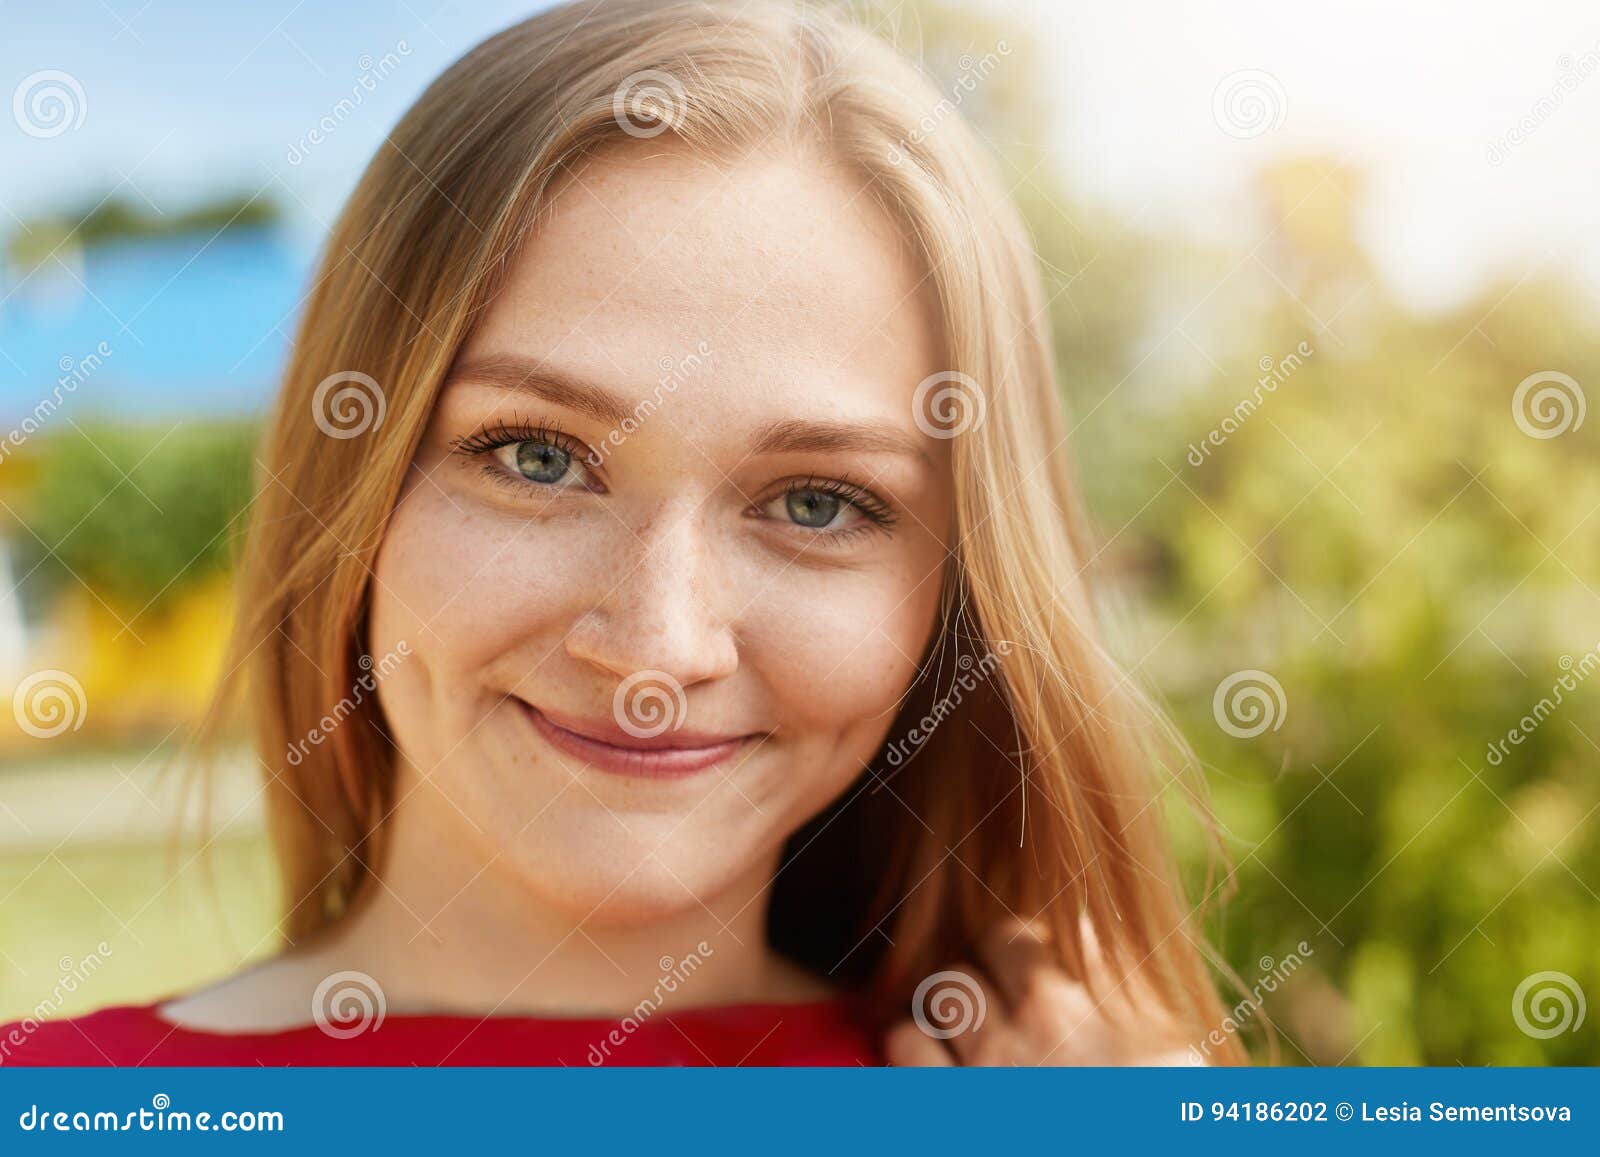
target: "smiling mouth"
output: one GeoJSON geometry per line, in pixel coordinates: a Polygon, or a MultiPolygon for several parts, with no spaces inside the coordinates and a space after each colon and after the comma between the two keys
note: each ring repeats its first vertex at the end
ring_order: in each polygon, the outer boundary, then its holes
{"type": "Polygon", "coordinates": [[[633,736],[613,724],[552,715],[521,701],[521,705],[540,735],[555,748],[600,770],[614,774],[645,778],[673,778],[689,776],[729,760],[749,745],[766,737],[764,733],[724,736],[669,730],[658,736],[646,737],[633,736]]]}

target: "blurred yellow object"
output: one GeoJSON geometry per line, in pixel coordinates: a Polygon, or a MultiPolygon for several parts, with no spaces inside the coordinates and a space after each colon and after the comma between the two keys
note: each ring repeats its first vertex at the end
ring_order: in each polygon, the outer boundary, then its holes
{"type": "Polygon", "coordinates": [[[99,742],[145,736],[161,737],[196,720],[202,713],[220,673],[221,658],[232,621],[231,583],[226,575],[210,575],[184,586],[152,611],[113,606],[80,585],[62,592],[31,651],[29,670],[56,669],[69,673],[82,687],[85,707],[82,728],[43,741],[11,729],[5,733],[5,745],[13,751],[42,743],[67,743],[75,739],[99,742]]]}

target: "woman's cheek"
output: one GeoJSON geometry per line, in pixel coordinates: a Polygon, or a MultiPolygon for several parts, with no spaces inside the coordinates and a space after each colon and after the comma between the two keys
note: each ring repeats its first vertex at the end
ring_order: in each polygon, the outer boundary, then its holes
{"type": "Polygon", "coordinates": [[[593,562],[606,554],[606,529],[600,519],[573,517],[526,518],[456,502],[443,494],[417,491],[398,513],[389,530],[375,574],[381,584],[374,597],[381,601],[386,590],[402,607],[401,614],[418,624],[426,634],[423,644],[443,657],[454,655],[460,662],[475,663],[558,624],[569,603],[594,585],[603,569],[593,562]]]}
{"type": "Polygon", "coordinates": [[[740,625],[745,662],[757,669],[762,682],[778,700],[775,706],[786,731],[842,738],[846,732],[878,721],[885,727],[915,675],[937,616],[939,588],[937,578],[918,583],[916,571],[901,567],[825,570],[790,567],[751,598],[740,625]]]}

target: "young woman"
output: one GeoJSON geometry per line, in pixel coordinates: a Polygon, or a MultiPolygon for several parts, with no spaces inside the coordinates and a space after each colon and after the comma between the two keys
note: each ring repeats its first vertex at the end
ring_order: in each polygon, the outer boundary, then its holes
{"type": "Polygon", "coordinates": [[[1084,536],[1038,276],[1022,222],[970,131],[929,84],[874,37],[823,11],[762,0],[600,1],[547,11],[474,49],[430,88],[384,143],[331,235],[263,452],[261,485],[239,581],[241,619],[224,700],[250,708],[287,896],[283,952],[211,989],[28,1029],[10,1063],[1123,1064],[1181,1062],[1223,1016],[1159,820],[1176,765],[1159,724],[1097,642],[1084,536]]]}

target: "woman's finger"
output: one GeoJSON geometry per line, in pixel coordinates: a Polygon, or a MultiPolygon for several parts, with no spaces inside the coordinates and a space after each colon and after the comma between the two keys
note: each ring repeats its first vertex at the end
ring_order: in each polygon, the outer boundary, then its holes
{"type": "Polygon", "coordinates": [[[943,1040],[962,1066],[982,1066],[1018,1063],[1019,1051],[1016,1047],[1010,1017],[996,985],[985,973],[970,963],[960,963],[951,968],[931,975],[919,987],[913,1013],[914,1019],[930,1037],[943,1040]]]}
{"type": "Polygon", "coordinates": [[[939,1041],[929,1036],[916,1022],[908,1020],[893,1027],[886,1035],[884,1045],[885,1058],[890,1065],[904,1067],[953,1067],[956,1063],[953,1053],[939,1041]]]}
{"type": "Polygon", "coordinates": [[[978,947],[980,957],[988,973],[993,977],[1011,1015],[1017,1015],[1040,997],[1041,989],[1048,985],[1053,974],[1061,976],[1055,954],[1040,927],[1018,920],[1007,920],[999,923],[984,936],[978,947]]]}

